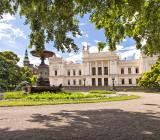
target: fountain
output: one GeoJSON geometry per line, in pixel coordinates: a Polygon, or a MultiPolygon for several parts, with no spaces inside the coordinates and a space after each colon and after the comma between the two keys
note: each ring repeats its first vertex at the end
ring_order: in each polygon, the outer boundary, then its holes
{"type": "Polygon", "coordinates": [[[28,88],[26,92],[32,93],[41,92],[49,91],[50,92],[60,92],[62,88],[62,85],[57,86],[59,87],[51,86],[50,87],[49,74],[49,66],[45,64],[45,59],[53,56],[54,55],[56,54],[52,52],[47,50],[39,51],[34,50],[32,51],[31,52],[32,55],[41,59],[41,63],[38,67],[38,78],[36,82],[36,86],[32,86],[29,88],[28,88]]]}

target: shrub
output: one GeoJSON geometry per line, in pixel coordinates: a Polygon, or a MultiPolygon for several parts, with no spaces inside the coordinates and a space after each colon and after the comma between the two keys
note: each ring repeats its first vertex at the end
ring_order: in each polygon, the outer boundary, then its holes
{"type": "Polygon", "coordinates": [[[43,99],[48,100],[63,99],[79,99],[88,98],[92,98],[103,97],[103,95],[93,94],[85,94],[76,92],[74,93],[60,93],[56,94],[48,93],[36,94],[28,95],[24,98],[29,99],[35,100],[38,99],[36,100],[43,99]]]}
{"type": "Polygon", "coordinates": [[[6,99],[21,99],[25,97],[25,94],[23,92],[19,91],[15,92],[8,92],[4,93],[4,94],[3,98],[6,99]]]}
{"type": "Polygon", "coordinates": [[[90,91],[89,92],[89,93],[100,94],[116,94],[116,92],[103,90],[92,90],[90,91]]]}

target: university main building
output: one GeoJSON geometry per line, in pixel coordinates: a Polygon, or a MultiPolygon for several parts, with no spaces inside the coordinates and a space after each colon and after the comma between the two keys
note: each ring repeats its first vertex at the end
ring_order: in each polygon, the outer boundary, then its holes
{"type": "Polygon", "coordinates": [[[49,59],[50,82],[52,86],[53,85],[57,86],[61,84],[64,86],[101,86],[99,87],[108,86],[113,86],[113,84],[116,86],[137,86],[137,82],[139,77],[145,72],[149,70],[153,64],[155,64],[157,57],[149,57],[145,55],[142,52],[140,58],[137,60],[120,60],[119,56],[114,52],[106,52],[90,53],[89,51],[89,47],[83,47],[82,56],[82,63],[80,64],[75,63],[66,61],[62,58],[54,56],[49,59]]]}

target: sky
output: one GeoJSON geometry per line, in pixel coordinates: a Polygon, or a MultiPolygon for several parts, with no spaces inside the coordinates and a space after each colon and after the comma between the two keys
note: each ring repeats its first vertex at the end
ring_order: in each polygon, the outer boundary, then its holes
{"type": "MultiPolygon", "coordinates": [[[[9,14],[4,14],[2,19],[0,19],[0,51],[12,51],[18,55],[20,59],[18,65],[22,66],[25,52],[27,48],[29,53],[32,50],[28,48],[29,42],[29,38],[30,30],[29,25],[24,25],[25,19],[24,17],[19,17],[18,15],[12,16],[9,14]]],[[[74,52],[68,53],[63,53],[59,52],[54,48],[53,47],[53,42],[51,42],[45,46],[47,50],[51,50],[51,51],[55,52],[58,57],[62,57],[69,61],[72,61],[76,63],[80,63],[82,59],[82,47],[86,45],[90,46],[89,50],[91,53],[98,52],[97,46],[97,42],[101,41],[105,41],[106,39],[104,35],[104,31],[102,30],[96,30],[94,24],[90,23],[89,20],[89,15],[85,15],[83,18],[79,18],[80,23],[79,23],[82,36],[77,36],[74,40],[77,45],[80,49],[80,51],[79,52],[75,54],[74,52]]],[[[132,59],[138,59],[139,57],[140,51],[136,49],[135,45],[135,41],[128,37],[127,37],[119,44],[117,44],[117,49],[116,53],[120,56],[121,59],[125,59],[125,58],[129,60],[132,59]]],[[[29,58],[31,63],[35,65],[39,65],[40,61],[39,59],[34,57],[29,54],[29,58]]],[[[108,47],[106,46],[103,51],[108,51],[108,47]]]]}

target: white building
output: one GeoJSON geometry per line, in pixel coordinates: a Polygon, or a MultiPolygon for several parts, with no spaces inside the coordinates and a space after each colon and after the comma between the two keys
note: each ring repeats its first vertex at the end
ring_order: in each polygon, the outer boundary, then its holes
{"type": "Polygon", "coordinates": [[[54,56],[49,59],[50,82],[52,86],[53,85],[57,86],[61,84],[64,86],[112,86],[114,82],[115,87],[116,86],[136,86],[137,84],[137,80],[144,72],[149,70],[153,64],[155,64],[157,57],[148,57],[141,53],[140,59],[136,60],[120,60],[119,56],[114,52],[106,52],[90,53],[89,51],[89,47],[83,47],[82,56],[82,62],[81,64],[77,64],[72,62],[68,62],[62,58],[54,56]]]}

